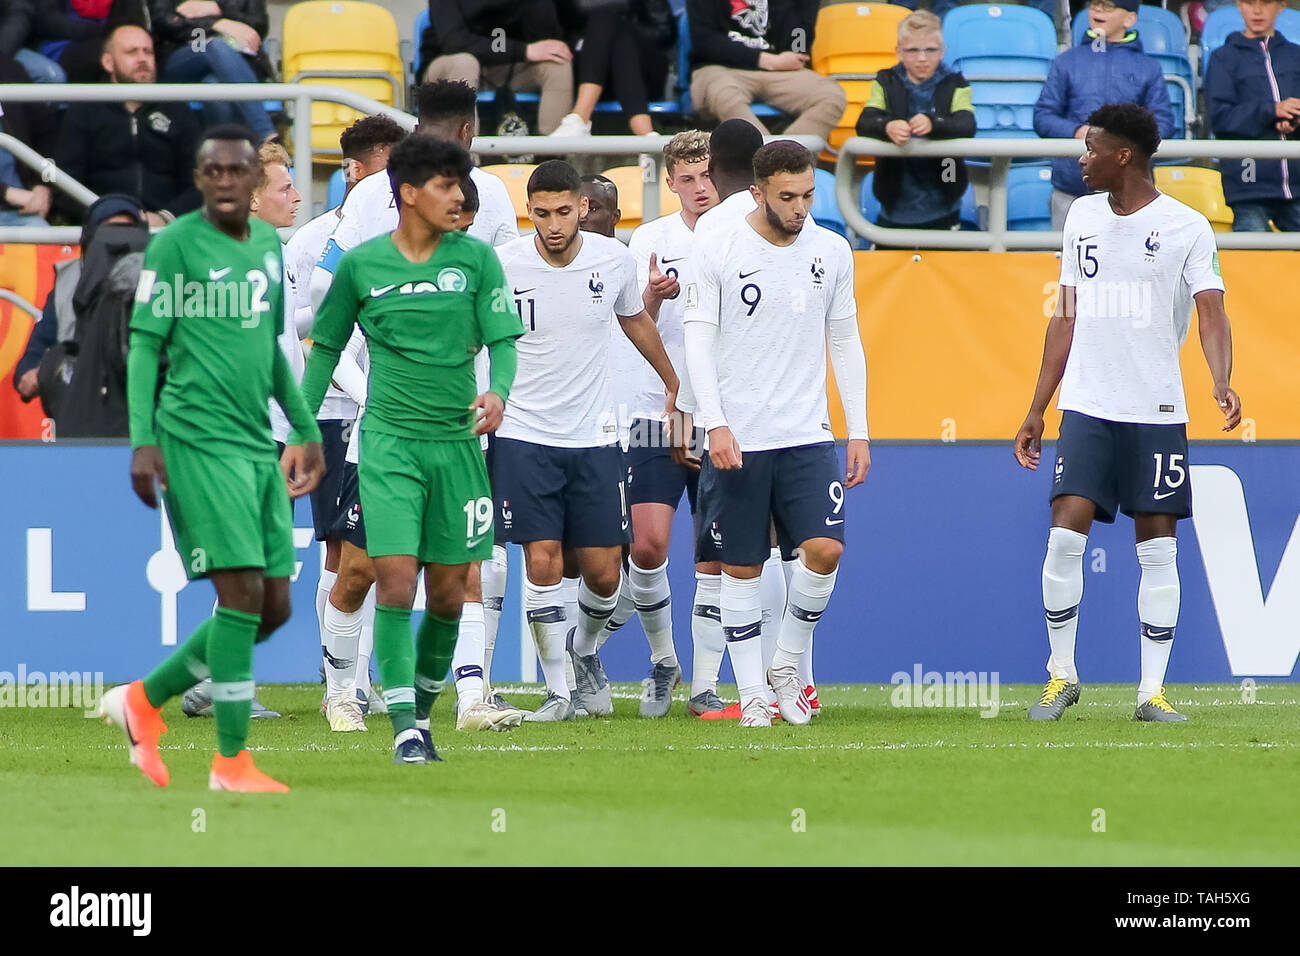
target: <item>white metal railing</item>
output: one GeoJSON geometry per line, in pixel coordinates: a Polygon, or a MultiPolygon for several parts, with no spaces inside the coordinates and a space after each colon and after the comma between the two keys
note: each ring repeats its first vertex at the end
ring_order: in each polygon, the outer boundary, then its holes
{"type": "MultiPolygon", "coordinates": [[[[1007,197],[1006,174],[1012,159],[1079,157],[1083,151],[1082,139],[983,139],[973,138],[942,140],[916,139],[901,147],[890,142],[854,136],[841,146],[836,173],[836,200],[849,230],[869,240],[890,246],[1005,251],[1009,245],[1022,249],[1060,249],[1061,231],[1008,231],[1007,226],[1007,197]],[[989,196],[988,231],[956,231],[882,228],[863,217],[852,179],[857,156],[912,158],[989,157],[992,163],[989,196]]],[[[1163,142],[1156,156],[1205,160],[1210,159],[1300,160],[1300,142],[1172,139],[1163,142]]],[[[1216,244],[1223,249],[1300,249],[1300,233],[1233,232],[1216,234],[1216,244]]]]}

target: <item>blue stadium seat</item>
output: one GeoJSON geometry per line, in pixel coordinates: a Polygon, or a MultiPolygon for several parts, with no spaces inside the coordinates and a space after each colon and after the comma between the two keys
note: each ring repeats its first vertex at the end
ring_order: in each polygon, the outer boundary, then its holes
{"type": "Polygon", "coordinates": [[[346,185],[342,168],[340,166],[330,177],[328,185],[326,210],[338,207],[343,202],[346,192],[346,185]]]}
{"type": "Polygon", "coordinates": [[[1056,50],[1055,25],[1049,16],[1032,7],[991,4],[956,6],[942,19],[949,65],[970,79],[976,116],[977,136],[1007,138],[1037,138],[1033,126],[1033,110],[1056,50]],[[1028,76],[1042,79],[1015,81],[977,80],[978,76],[1028,76]]]}
{"type": "Polygon", "coordinates": [[[863,216],[871,223],[875,224],[881,210],[880,204],[872,192],[874,179],[874,170],[865,176],[862,182],[860,194],[860,209],[863,216]]]}
{"type": "Polygon", "coordinates": [[[1007,183],[1007,208],[1008,230],[1013,231],[1051,230],[1050,196],[1052,191],[1050,166],[1013,167],[1008,170],[1007,183]]]}
{"type": "MultiPolygon", "coordinates": [[[[1238,9],[1235,5],[1216,9],[1207,16],[1201,34],[1201,56],[1202,76],[1206,71],[1213,51],[1223,45],[1230,33],[1245,30],[1244,20],[1238,9]]],[[[1282,10],[1274,27],[1292,42],[1300,42],[1300,11],[1288,8],[1282,10]]]]}
{"type": "Polygon", "coordinates": [[[961,199],[960,216],[961,230],[966,231],[978,231],[982,229],[973,183],[969,183],[961,199]]]}
{"type": "Polygon", "coordinates": [[[835,176],[827,170],[817,169],[815,173],[815,191],[811,214],[816,223],[849,239],[848,229],[838,205],[835,193],[835,176]]]}
{"type": "MultiPolygon", "coordinates": [[[[690,78],[691,74],[689,53],[690,49],[690,35],[688,19],[684,8],[677,20],[678,26],[678,83],[680,94],[679,114],[683,116],[695,115],[690,92],[690,78]]],[[[783,115],[780,111],[766,104],[756,102],[751,104],[751,111],[760,119],[767,117],[779,117],[783,115]]]]}
{"type": "MultiPolygon", "coordinates": [[[[418,73],[421,40],[425,29],[430,25],[429,10],[427,4],[420,11],[415,20],[413,46],[413,61],[411,65],[411,75],[415,84],[422,82],[422,78],[418,73]]],[[[514,97],[518,103],[538,103],[540,99],[539,93],[517,92],[514,97]]],[[[477,101],[481,104],[493,103],[495,99],[495,92],[491,90],[480,90],[477,95],[477,101]]]]}

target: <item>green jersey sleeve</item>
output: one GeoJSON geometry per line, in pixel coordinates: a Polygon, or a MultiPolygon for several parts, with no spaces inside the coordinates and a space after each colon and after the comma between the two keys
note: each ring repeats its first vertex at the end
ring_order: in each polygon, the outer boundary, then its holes
{"type": "Polygon", "coordinates": [[[169,226],[153,237],[147,246],[137,287],[130,327],[132,331],[141,331],[153,333],[165,342],[169,337],[176,317],[180,310],[175,308],[173,299],[178,298],[184,286],[185,265],[179,244],[169,226]]]}
{"type": "Polygon", "coordinates": [[[509,290],[501,263],[492,247],[484,243],[482,247],[480,266],[481,281],[477,293],[475,305],[482,343],[488,345],[506,339],[517,339],[524,334],[522,323],[509,290]]]}
{"type": "Polygon", "coordinates": [[[311,334],[314,344],[322,344],[332,349],[342,350],[350,338],[360,310],[355,279],[355,267],[356,257],[349,251],[340,259],[330,288],[317,311],[311,334]]]}

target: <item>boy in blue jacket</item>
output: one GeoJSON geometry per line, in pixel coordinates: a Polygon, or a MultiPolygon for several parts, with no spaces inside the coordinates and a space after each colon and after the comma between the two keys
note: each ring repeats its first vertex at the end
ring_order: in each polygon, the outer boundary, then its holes
{"type": "MultiPolygon", "coordinates": [[[[1211,53],[1204,84],[1211,131],[1219,139],[1287,139],[1296,134],[1300,121],[1300,48],[1274,29],[1274,23],[1286,4],[1280,0],[1237,0],[1247,29],[1230,34],[1223,46],[1211,53]]],[[[1292,160],[1223,160],[1220,165],[1225,198],[1234,213],[1233,231],[1268,231],[1270,219],[1280,231],[1300,231],[1300,162],[1292,160]]]]}
{"type": "MultiPolygon", "coordinates": [[[[1089,29],[1082,42],[1055,58],[1034,110],[1034,130],[1044,138],[1084,138],[1087,132],[1086,118],[1096,109],[1108,103],[1137,102],[1155,115],[1162,140],[1173,133],[1174,119],[1160,62],[1144,53],[1135,29],[1140,0],[1092,0],[1088,7],[1089,29]]],[[[1061,229],[1072,200],[1087,193],[1076,158],[1062,157],[1052,161],[1051,219],[1053,229],[1061,229]]]]}

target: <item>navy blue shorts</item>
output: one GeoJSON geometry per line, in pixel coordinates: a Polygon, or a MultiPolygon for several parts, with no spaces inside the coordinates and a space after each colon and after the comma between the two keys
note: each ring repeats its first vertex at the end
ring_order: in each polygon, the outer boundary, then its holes
{"type": "Polygon", "coordinates": [[[320,483],[310,496],[316,541],[323,541],[333,536],[331,531],[337,520],[341,507],[339,500],[347,447],[356,420],[319,420],[318,425],[322,435],[325,471],[320,483]]]}
{"type": "MultiPolygon", "coordinates": [[[[649,503],[661,503],[677,508],[684,490],[687,495],[692,515],[696,513],[699,471],[675,464],[672,459],[671,450],[663,435],[663,422],[635,418],[631,427],[631,443],[627,455],[628,464],[627,493],[629,505],[649,503]]],[[[698,455],[703,446],[703,429],[697,429],[692,447],[698,455]]]]}
{"type": "Polygon", "coordinates": [[[625,467],[622,451],[618,444],[589,448],[558,448],[498,437],[492,446],[492,483],[496,509],[496,543],[556,540],[571,548],[620,546],[631,541],[631,526],[624,487],[625,467]]]}
{"type": "Polygon", "coordinates": [[[1094,502],[1097,522],[1112,523],[1119,512],[1129,516],[1142,513],[1171,514],[1181,519],[1191,516],[1192,508],[1186,425],[1113,422],[1066,410],[1063,416],[1057,448],[1050,499],[1064,494],[1082,497],[1094,502]]]}
{"type": "Polygon", "coordinates": [[[328,537],[344,540],[363,550],[366,550],[366,537],[359,488],[359,473],[357,464],[344,461],[339,488],[338,506],[334,522],[328,530],[328,537]]]}
{"type": "Polygon", "coordinates": [[[792,557],[794,549],[810,539],[821,537],[844,541],[845,498],[841,467],[832,442],[781,449],[742,453],[743,468],[719,472],[705,454],[700,476],[696,552],[696,562],[720,561],[735,566],[758,566],[768,559],[771,547],[771,527],[774,523],[782,553],[792,557]]]}

